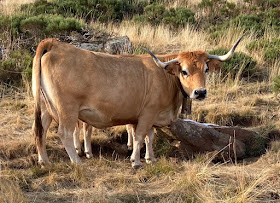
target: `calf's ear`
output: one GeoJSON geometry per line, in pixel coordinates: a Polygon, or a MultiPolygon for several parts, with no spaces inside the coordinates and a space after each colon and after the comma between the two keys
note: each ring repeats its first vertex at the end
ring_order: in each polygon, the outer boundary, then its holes
{"type": "Polygon", "coordinates": [[[170,74],[178,76],[180,72],[181,68],[180,64],[178,62],[174,63],[176,62],[168,64],[165,68],[166,71],[170,74]]]}
{"type": "Polygon", "coordinates": [[[209,69],[210,72],[216,72],[214,71],[220,70],[221,66],[222,66],[222,62],[220,60],[216,59],[210,59],[207,63],[207,65],[209,69]]]}

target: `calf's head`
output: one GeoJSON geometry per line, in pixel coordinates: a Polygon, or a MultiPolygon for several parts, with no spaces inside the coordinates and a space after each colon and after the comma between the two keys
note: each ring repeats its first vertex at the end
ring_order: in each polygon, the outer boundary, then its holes
{"type": "Polygon", "coordinates": [[[202,51],[184,52],[179,54],[177,58],[174,59],[167,62],[163,62],[158,59],[155,55],[148,50],[146,50],[153,58],[155,63],[160,67],[165,69],[169,73],[177,76],[180,82],[180,87],[182,92],[184,96],[188,96],[192,99],[202,100],[207,97],[206,82],[206,76],[208,72],[213,72],[217,70],[221,67],[222,62],[228,60],[233,54],[242,37],[235,43],[235,44],[228,53],[222,56],[211,55],[206,53],[202,51]]]}

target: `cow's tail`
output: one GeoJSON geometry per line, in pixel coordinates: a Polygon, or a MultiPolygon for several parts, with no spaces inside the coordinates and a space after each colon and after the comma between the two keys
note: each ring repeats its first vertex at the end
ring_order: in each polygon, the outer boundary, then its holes
{"type": "Polygon", "coordinates": [[[35,141],[37,148],[38,151],[41,151],[42,147],[42,139],[43,129],[41,117],[40,90],[41,92],[41,59],[44,53],[49,52],[52,47],[55,39],[46,39],[42,41],[41,41],[38,46],[36,52],[36,54],[33,61],[32,76],[32,87],[34,99],[34,112],[35,120],[34,127],[35,141]]]}

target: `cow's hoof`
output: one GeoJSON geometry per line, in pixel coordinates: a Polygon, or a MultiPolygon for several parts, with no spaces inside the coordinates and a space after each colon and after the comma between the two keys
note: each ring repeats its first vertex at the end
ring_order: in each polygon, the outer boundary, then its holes
{"type": "Polygon", "coordinates": [[[75,159],[72,159],[70,158],[72,164],[74,165],[78,165],[82,164],[82,162],[80,158],[81,157],[76,156],[78,157],[75,157],[75,159]]]}
{"type": "Polygon", "coordinates": [[[83,154],[81,150],[77,149],[76,148],[76,153],[81,157],[83,154]]]}
{"type": "Polygon", "coordinates": [[[46,161],[39,160],[38,163],[39,166],[43,168],[47,166],[50,166],[51,164],[52,163],[48,160],[46,161]]]}
{"type": "Polygon", "coordinates": [[[89,158],[93,158],[93,154],[88,152],[85,152],[86,156],[86,158],[91,159],[89,158]]]}
{"type": "Polygon", "coordinates": [[[140,163],[132,162],[132,166],[134,169],[138,169],[142,168],[142,164],[140,163]]]}
{"type": "Polygon", "coordinates": [[[128,150],[133,150],[133,147],[131,145],[127,145],[128,150]]]}
{"type": "Polygon", "coordinates": [[[147,158],[145,159],[147,164],[151,164],[156,162],[157,160],[154,158],[147,158]]]}

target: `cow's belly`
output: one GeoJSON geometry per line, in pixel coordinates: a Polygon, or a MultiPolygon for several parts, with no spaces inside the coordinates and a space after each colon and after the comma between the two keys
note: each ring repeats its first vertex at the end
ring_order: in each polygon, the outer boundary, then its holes
{"type": "Polygon", "coordinates": [[[133,118],[125,117],[112,117],[108,115],[107,115],[101,111],[96,109],[84,109],[79,112],[79,119],[91,125],[96,128],[103,128],[115,126],[117,125],[134,124],[137,122],[137,119],[133,118]]]}

